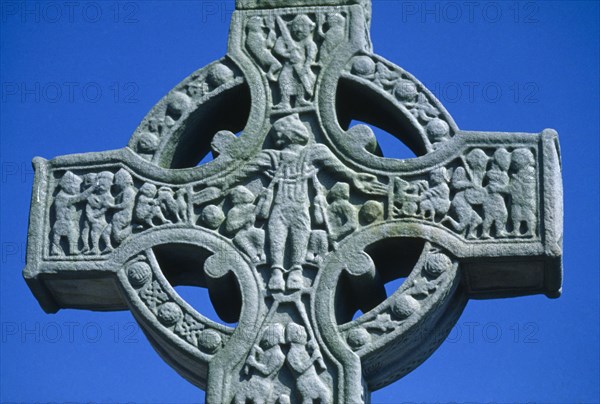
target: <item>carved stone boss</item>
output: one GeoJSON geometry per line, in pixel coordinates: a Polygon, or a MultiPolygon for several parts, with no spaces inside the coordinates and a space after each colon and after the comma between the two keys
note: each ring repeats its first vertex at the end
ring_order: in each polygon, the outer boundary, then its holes
{"type": "Polygon", "coordinates": [[[371,392],[392,383],[416,368],[440,345],[458,319],[468,299],[485,299],[543,293],[552,298],[560,295],[562,272],[562,191],[557,133],[550,129],[535,133],[462,132],[436,98],[409,73],[372,52],[369,36],[370,6],[369,0],[238,0],[232,23],[227,56],[193,73],[163,98],[142,121],[125,149],[34,160],[35,171],[25,279],[44,309],[130,310],[161,357],[190,382],[207,391],[208,403],[369,403],[371,392]],[[183,285],[207,288],[218,315],[236,328],[212,322],[180,298],[173,287],[183,285]],[[397,136],[419,157],[403,160],[384,158],[371,128],[351,120],[370,122],[397,136]],[[383,284],[397,278],[407,278],[389,298],[383,284]],[[215,160],[197,166],[205,154],[211,153],[215,160]]]}

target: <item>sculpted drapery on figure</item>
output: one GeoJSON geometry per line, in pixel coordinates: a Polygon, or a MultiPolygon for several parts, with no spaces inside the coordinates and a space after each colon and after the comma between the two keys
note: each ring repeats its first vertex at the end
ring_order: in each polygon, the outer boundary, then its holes
{"type": "Polygon", "coordinates": [[[496,298],[541,293],[557,298],[561,287],[562,197],[557,132],[547,129],[535,134],[461,131],[437,99],[409,73],[373,53],[369,36],[370,2],[366,0],[237,0],[226,57],[190,75],[161,100],[142,121],[125,149],[36,160],[25,278],[44,309],[81,308],[100,310],[130,309],[160,355],[184,377],[205,390],[208,403],[368,403],[372,392],[403,377],[430,356],[451,330],[469,298],[496,298]],[[173,287],[183,285],[207,288],[216,312],[226,323],[237,323],[235,328],[212,321],[182,300],[173,287]],[[373,129],[360,120],[386,129],[415,152],[417,158],[400,160],[383,157],[373,129]],[[405,277],[395,292],[387,296],[383,284],[405,277]],[[197,165],[207,153],[212,153],[213,161],[197,165]]]}

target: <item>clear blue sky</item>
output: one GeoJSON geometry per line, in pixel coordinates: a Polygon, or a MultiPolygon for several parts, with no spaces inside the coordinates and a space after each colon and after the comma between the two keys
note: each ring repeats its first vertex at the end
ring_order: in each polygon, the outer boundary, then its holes
{"type": "MultiPolygon", "coordinates": [[[[373,403],[492,402],[599,403],[599,91],[599,2],[408,2],[374,1],[372,35],[376,52],[411,72],[438,95],[461,129],[538,132],[547,127],[558,129],[562,150],[565,206],[564,293],[558,301],[543,296],[470,302],[448,341],[416,371],[373,395],[373,403]]],[[[67,310],[48,316],[41,310],[22,278],[32,180],[31,159],[37,155],[47,158],[65,154],[122,148],[142,118],[157,101],[188,74],[225,54],[232,1],[186,1],[78,2],[74,7],[63,1],[33,2],[1,1],[1,249],[1,361],[0,402],[202,403],[204,394],[181,378],[155,354],[128,312],[107,313],[67,310]]]]}

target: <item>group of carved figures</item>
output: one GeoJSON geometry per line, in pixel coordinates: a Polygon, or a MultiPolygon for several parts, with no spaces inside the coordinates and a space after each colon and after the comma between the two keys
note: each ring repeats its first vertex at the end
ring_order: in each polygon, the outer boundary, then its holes
{"type": "Polygon", "coordinates": [[[279,323],[270,324],[264,328],[259,341],[252,348],[245,362],[243,371],[248,378],[241,382],[234,399],[234,404],[266,404],[270,403],[287,404],[291,402],[290,394],[279,392],[275,385],[278,376],[283,366],[287,365],[293,376],[295,383],[295,389],[302,403],[312,403],[316,401],[322,404],[328,404],[333,402],[331,389],[319,373],[326,371],[326,366],[317,342],[314,338],[309,339],[306,328],[294,322],[290,322],[286,325],[279,323]]]}
{"type": "Polygon", "coordinates": [[[273,125],[273,133],[276,149],[265,149],[251,162],[237,170],[235,175],[219,179],[214,185],[220,188],[223,195],[228,195],[232,207],[225,217],[218,205],[206,205],[201,214],[201,224],[214,230],[221,226],[226,235],[233,236],[233,243],[256,262],[265,261],[265,240],[268,240],[271,275],[268,285],[272,291],[299,290],[305,286],[301,268],[307,262],[319,263],[331,247],[358,228],[358,214],[356,208],[349,202],[351,186],[363,193],[386,194],[385,186],[377,182],[376,176],[355,172],[347,167],[324,145],[312,142],[310,131],[296,113],[277,119],[273,125]],[[268,184],[260,190],[258,198],[244,185],[236,185],[257,174],[264,176],[268,184]],[[321,183],[317,175],[322,171],[327,171],[339,181],[328,190],[321,183]],[[263,220],[264,229],[254,226],[256,219],[263,220]],[[315,194],[314,200],[309,197],[311,193],[315,194]]]}
{"type": "Polygon", "coordinates": [[[293,99],[296,107],[308,106],[313,95],[316,79],[316,75],[313,69],[317,64],[317,60],[321,61],[327,58],[345,38],[345,32],[346,18],[340,13],[331,13],[325,17],[319,13],[316,24],[307,14],[298,14],[289,23],[280,16],[253,16],[246,22],[246,34],[245,45],[247,50],[257,63],[266,73],[268,80],[278,83],[280,102],[273,108],[286,110],[291,108],[293,99]],[[319,46],[315,40],[315,28],[322,41],[319,46]]]}
{"type": "Polygon", "coordinates": [[[187,221],[186,189],[182,188],[175,192],[169,187],[163,186],[159,188],[154,184],[146,182],[137,191],[131,174],[123,168],[115,173],[108,171],[86,173],[81,177],[68,170],[60,179],[57,193],[54,200],[54,211],[55,217],[52,227],[52,242],[50,251],[52,255],[72,255],[83,254],[98,255],[109,252],[131,235],[134,228],[141,229],[159,224],[187,221]],[[66,238],[66,245],[62,243],[66,238]],[[80,250],[80,239],[82,246],[80,250]]]}
{"type": "Polygon", "coordinates": [[[395,178],[394,195],[394,215],[418,217],[435,222],[439,221],[447,226],[471,239],[479,237],[479,229],[481,229],[480,238],[487,239],[493,235],[497,238],[508,237],[532,237],[536,235],[537,217],[536,180],[535,157],[528,148],[519,148],[511,152],[504,148],[497,148],[490,157],[481,149],[477,148],[470,151],[464,158],[464,164],[453,169],[439,167],[431,171],[429,181],[419,180],[409,182],[400,178],[395,178]],[[511,233],[506,229],[510,213],[512,229],[511,233]]]}

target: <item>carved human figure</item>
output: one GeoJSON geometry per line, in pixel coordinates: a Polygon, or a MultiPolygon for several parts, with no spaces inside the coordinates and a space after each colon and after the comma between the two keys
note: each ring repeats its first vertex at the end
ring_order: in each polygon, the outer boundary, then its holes
{"type": "Polygon", "coordinates": [[[326,188],[317,181],[314,182],[316,190],[313,202],[313,207],[314,223],[313,223],[307,250],[306,261],[315,264],[320,264],[328,252],[330,244],[330,238],[329,234],[331,228],[327,212],[328,205],[326,196],[327,192],[326,188]]]}
{"type": "Polygon", "coordinates": [[[476,234],[477,228],[482,224],[482,219],[473,208],[468,199],[468,191],[476,187],[467,177],[466,170],[462,167],[457,167],[453,174],[451,184],[453,189],[456,193],[451,203],[450,210],[456,215],[457,221],[447,215],[441,222],[447,222],[457,231],[462,233],[466,232],[467,238],[476,238],[476,234]]]}
{"type": "Polygon", "coordinates": [[[473,183],[478,187],[482,187],[483,179],[486,174],[486,170],[489,158],[485,152],[479,148],[475,148],[468,153],[465,158],[471,169],[471,175],[473,183]]]}
{"type": "Polygon", "coordinates": [[[142,224],[140,227],[144,225],[150,227],[154,227],[154,219],[158,219],[161,224],[170,223],[170,221],[165,217],[157,200],[156,201],[157,191],[156,186],[150,183],[144,183],[140,189],[138,195],[134,211],[135,218],[142,224]]]}
{"type": "Polygon", "coordinates": [[[296,378],[296,387],[300,396],[302,404],[313,404],[316,399],[321,404],[328,404],[332,402],[332,393],[330,389],[323,381],[317,372],[315,362],[324,368],[324,363],[317,342],[313,339],[307,342],[307,336],[306,329],[301,325],[291,322],[286,327],[286,339],[290,346],[286,360],[289,367],[295,374],[296,378]]]}
{"type": "Polygon", "coordinates": [[[483,203],[483,210],[484,216],[482,228],[482,238],[489,238],[492,225],[495,227],[495,234],[498,238],[507,236],[506,225],[508,213],[504,197],[504,194],[509,193],[509,179],[508,170],[510,166],[511,158],[511,154],[504,148],[498,148],[494,153],[492,163],[490,170],[486,173],[487,183],[486,187],[487,195],[483,203]]]}
{"type": "Polygon", "coordinates": [[[350,194],[350,188],[347,183],[337,182],[329,191],[327,197],[329,203],[327,207],[327,219],[329,234],[332,243],[337,243],[347,236],[354,232],[358,226],[358,215],[354,206],[349,202],[350,194]]]}
{"type": "Polygon", "coordinates": [[[298,107],[309,105],[309,100],[313,95],[316,76],[312,70],[312,66],[316,60],[318,48],[313,39],[315,24],[307,15],[299,14],[290,22],[289,26],[278,16],[277,22],[282,35],[276,40],[273,52],[283,60],[283,66],[278,79],[281,101],[273,108],[284,109],[290,109],[293,96],[298,107]]]}
{"type": "Polygon", "coordinates": [[[274,403],[275,399],[272,398],[274,381],[285,362],[286,357],[282,350],[281,345],[285,343],[284,334],[284,327],[280,324],[271,324],[264,329],[259,343],[253,346],[246,360],[244,368],[245,372],[250,375],[249,379],[241,383],[238,391],[235,396],[234,400],[235,404],[245,404],[249,401],[253,404],[259,404],[274,403]]]}
{"type": "Polygon", "coordinates": [[[85,211],[86,217],[90,224],[90,254],[101,254],[100,245],[100,239],[104,242],[105,246],[104,251],[113,251],[111,240],[111,223],[108,222],[107,214],[108,210],[114,206],[114,199],[111,193],[111,188],[113,184],[114,174],[108,171],[101,171],[97,177],[97,183],[93,192],[88,197],[85,211]]]}
{"type": "MultiPolygon", "coordinates": [[[[86,253],[90,251],[90,235],[91,223],[87,216],[86,210],[85,208],[82,215],[83,219],[83,226],[81,234],[82,241],[83,245],[81,253],[86,253]]],[[[84,191],[96,186],[97,181],[97,173],[90,172],[92,173],[86,173],[83,177],[83,185],[84,191]]]]}
{"type": "Polygon", "coordinates": [[[242,185],[236,187],[231,191],[229,196],[232,206],[227,215],[224,226],[226,232],[230,234],[235,235],[233,241],[235,245],[255,262],[264,261],[266,258],[264,250],[265,237],[264,230],[254,227],[256,217],[254,204],[255,196],[252,192],[242,185]]]}
{"type": "MultiPolygon", "coordinates": [[[[266,174],[271,180],[265,191],[257,209],[260,215],[268,220],[267,226],[270,251],[270,261],[272,272],[268,287],[273,290],[284,290],[286,285],[283,277],[286,246],[290,248],[288,255],[291,266],[286,286],[291,290],[298,290],[303,286],[302,268],[307,252],[307,246],[311,232],[309,189],[309,181],[317,193],[321,187],[316,176],[320,170],[326,169],[343,181],[347,181],[362,192],[385,194],[385,187],[377,181],[375,176],[356,172],[346,167],[325,145],[310,142],[310,132],[296,113],[277,119],[273,126],[274,143],[278,149],[267,149],[262,151],[255,160],[243,168],[244,175],[255,172],[266,174]]],[[[221,186],[227,186],[227,182],[221,182],[221,186]]],[[[234,176],[233,181],[240,177],[234,176]]]]}
{"type": "Polygon", "coordinates": [[[62,177],[59,183],[60,190],[54,199],[54,204],[55,220],[52,229],[53,239],[52,237],[51,254],[56,255],[63,255],[66,253],[61,246],[62,239],[66,237],[68,244],[68,254],[73,255],[78,253],[79,225],[77,219],[77,211],[76,204],[85,200],[94,189],[90,187],[81,192],[80,191],[82,179],[68,170],[62,177]]]}
{"type": "Polygon", "coordinates": [[[271,52],[275,44],[276,38],[274,27],[265,27],[263,18],[259,16],[253,16],[248,19],[246,26],[247,33],[245,43],[246,47],[250,53],[258,63],[262,69],[266,70],[268,79],[276,82],[278,73],[281,71],[282,65],[271,52]]]}
{"type": "Polygon", "coordinates": [[[525,236],[530,237],[535,235],[537,223],[536,212],[537,208],[536,189],[536,180],[535,159],[533,154],[529,149],[522,148],[512,151],[512,169],[514,170],[510,177],[510,191],[512,199],[511,210],[511,217],[513,225],[513,234],[517,236],[525,236]],[[522,233],[521,227],[524,222],[526,229],[525,233],[522,233]]]}
{"type": "Polygon", "coordinates": [[[119,244],[131,235],[132,230],[131,225],[135,203],[136,189],[135,191],[133,180],[130,174],[125,169],[120,169],[115,175],[114,179],[116,191],[115,202],[113,209],[115,209],[112,219],[112,236],[115,242],[119,244]]]}
{"type": "Polygon", "coordinates": [[[420,213],[424,219],[435,221],[436,215],[441,216],[445,215],[448,211],[450,207],[450,188],[448,185],[449,178],[448,171],[445,167],[438,167],[431,171],[430,176],[430,180],[431,186],[423,191],[420,197],[420,213]]]}
{"type": "Polygon", "coordinates": [[[324,38],[320,48],[320,59],[322,60],[327,59],[344,39],[345,37],[345,17],[339,13],[329,13],[327,17],[326,23],[319,27],[319,34],[324,38]],[[327,25],[327,30],[323,32],[323,25],[327,25]]]}

